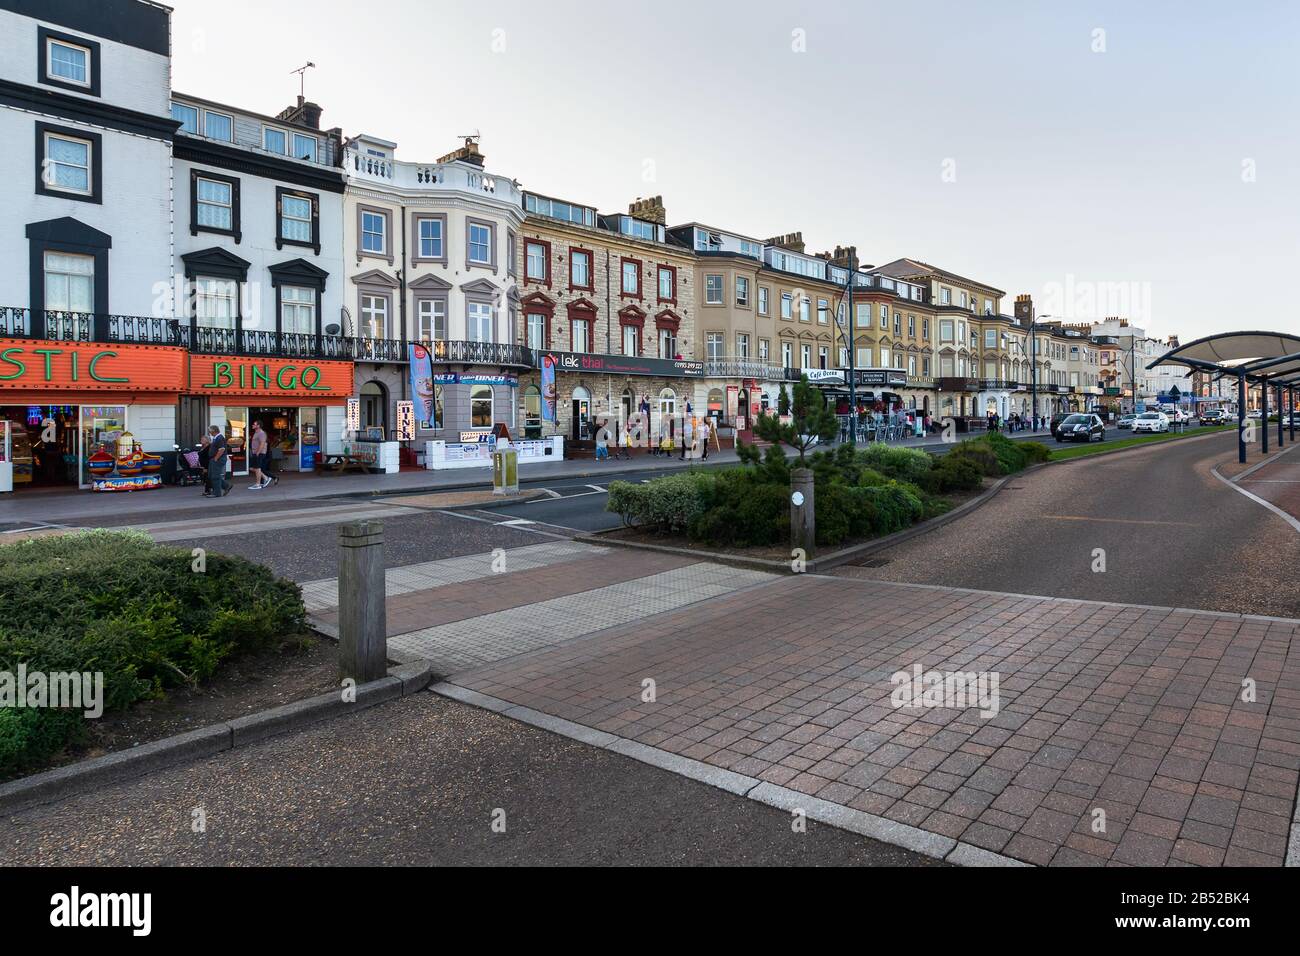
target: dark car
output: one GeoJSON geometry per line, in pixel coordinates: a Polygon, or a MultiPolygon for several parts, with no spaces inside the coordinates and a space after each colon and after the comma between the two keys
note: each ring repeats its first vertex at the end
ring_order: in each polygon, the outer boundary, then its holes
{"type": "Polygon", "coordinates": [[[1071,441],[1105,441],[1105,429],[1101,418],[1095,414],[1076,413],[1065,417],[1059,424],[1054,426],[1054,433],[1058,442],[1071,441]]]}

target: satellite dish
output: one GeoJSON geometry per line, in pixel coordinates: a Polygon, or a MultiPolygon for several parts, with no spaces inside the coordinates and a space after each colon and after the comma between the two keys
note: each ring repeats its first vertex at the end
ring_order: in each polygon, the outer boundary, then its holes
{"type": "Polygon", "coordinates": [[[340,335],[342,330],[340,325],[336,323],[333,323],[326,326],[324,331],[326,335],[332,336],[336,336],[340,335]]]}

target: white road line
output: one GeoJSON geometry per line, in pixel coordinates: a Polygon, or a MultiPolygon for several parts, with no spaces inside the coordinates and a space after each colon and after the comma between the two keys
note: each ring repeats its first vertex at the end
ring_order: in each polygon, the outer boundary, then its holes
{"type": "Polygon", "coordinates": [[[1224,477],[1216,466],[1210,470],[1214,476],[1229,487],[1276,514],[1292,526],[1295,531],[1300,532],[1300,520],[1270,502],[1251,493],[1232,480],[1224,477]]]}

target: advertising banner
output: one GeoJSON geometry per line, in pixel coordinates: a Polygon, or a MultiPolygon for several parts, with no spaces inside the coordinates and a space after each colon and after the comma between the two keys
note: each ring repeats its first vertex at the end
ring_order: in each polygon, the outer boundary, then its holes
{"type": "Polygon", "coordinates": [[[543,356],[541,367],[541,390],[542,394],[541,411],[543,421],[554,423],[556,419],[557,392],[556,387],[556,371],[557,357],[551,354],[543,356]]]}
{"type": "Polygon", "coordinates": [[[431,356],[427,348],[417,343],[410,343],[408,348],[411,385],[411,392],[414,402],[414,415],[424,428],[437,428],[436,415],[435,390],[431,356]]]}

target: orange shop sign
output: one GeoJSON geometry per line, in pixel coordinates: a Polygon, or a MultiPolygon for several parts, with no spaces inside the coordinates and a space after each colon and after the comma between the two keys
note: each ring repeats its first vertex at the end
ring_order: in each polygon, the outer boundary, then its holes
{"type": "Polygon", "coordinates": [[[319,404],[349,398],[353,389],[353,364],[349,362],[253,357],[218,356],[190,354],[189,394],[198,395],[291,399],[310,404],[319,404]]]}
{"type": "Polygon", "coordinates": [[[40,392],[112,391],[137,393],[162,392],[177,393],[183,389],[185,351],[179,347],[0,338],[0,396],[7,391],[40,392]]]}

